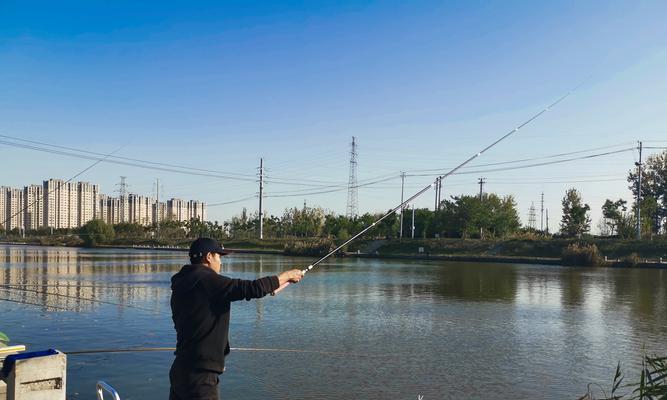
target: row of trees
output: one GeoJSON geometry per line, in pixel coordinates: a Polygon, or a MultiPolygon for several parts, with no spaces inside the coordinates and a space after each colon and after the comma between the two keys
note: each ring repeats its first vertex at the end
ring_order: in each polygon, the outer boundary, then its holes
{"type": "Polygon", "coordinates": [[[161,221],[159,225],[145,226],[134,223],[121,223],[112,225],[97,219],[90,221],[80,228],[70,233],[79,236],[87,246],[93,246],[115,242],[124,243],[137,243],[149,241],[158,242],[168,242],[173,243],[203,236],[212,237],[221,240],[228,238],[223,226],[219,225],[217,221],[211,222],[194,219],[184,222],[169,220],[161,221]]]}
{"type": "MultiPolygon", "coordinates": [[[[503,237],[517,232],[521,227],[515,200],[512,196],[501,197],[495,194],[485,194],[481,197],[462,195],[442,202],[440,210],[416,209],[414,215],[415,237],[478,237],[482,234],[486,237],[503,237]]],[[[287,208],[282,216],[270,216],[264,219],[264,237],[282,238],[287,237],[332,237],[344,240],[380,218],[383,214],[366,213],[356,218],[352,218],[328,212],[319,207],[287,208]]],[[[259,229],[259,214],[250,214],[244,209],[240,216],[234,217],[224,225],[230,237],[237,238],[255,238],[259,229]]],[[[390,215],[374,228],[372,234],[382,237],[393,238],[400,236],[401,215],[390,215]]],[[[412,236],[412,212],[407,210],[403,214],[403,237],[412,236]]]]}
{"type": "MultiPolygon", "coordinates": [[[[501,238],[532,229],[521,226],[516,203],[512,196],[500,196],[490,193],[481,197],[465,195],[456,196],[441,202],[438,210],[414,209],[414,236],[418,238],[441,237],[466,238],[472,237],[501,238]]],[[[209,236],[222,240],[231,238],[236,239],[257,238],[259,230],[259,218],[257,213],[250,214],[244,208],[242,213],[223,223],[194,220],[186,222],[162,221],[159,226],[143,227],[137,224],[121,223],[108,228],[103,221],[91,221],[77,232],[85,240],[147,240],[161,238],[176,240],[202,236],[209,236]]],[[[279,216],[272,215],[263,219],[264,233],[266,238],[311,237],[329,237],[345,240],[383,215],[367,213],[355,218],[335,214],[318,207],[306,207],[302,208],[288,208],[279,216]]],[[[650,156],[642,165],[641,199],[640,203],[642,232],[648,235],[664,234],[666,229],[667,209],[667,152],[650,156]]],[[[629,238],[636,234],[636,204],[630,205],[623,199],[613,200],[607,199],[602,207],[603,218],[598,225],[601,234],[629,238]]],[[[567,190],[562,200],[562,217],[560,225],[560,235],[566,237],[579,237],[590,232],[590,206],[584,203],[579,192],[573,188],[567,190]]],[[[394,238],[400,236],[401,217],[403,220],[403,237],[412,237],[412,212],[406,209],[403,215],[392,215],[385,219],[369,233],[381,237],[394,238]]],[[[635,197],[638,193],[638,174],[631,170],[628,175],[629,186],[635,197]]]]}

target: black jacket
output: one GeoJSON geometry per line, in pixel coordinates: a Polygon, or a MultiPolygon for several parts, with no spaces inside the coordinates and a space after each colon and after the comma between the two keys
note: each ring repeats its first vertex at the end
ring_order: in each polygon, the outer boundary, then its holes
{"type": "Polygon", "coordinates": [[[224,359],[230,350],[228,338],[231,302],[243,299],[261,298],[279,288],[279,281],[277,276],[266,277],[255,280],[232,279],[218,274],[206,265],[186,265],[171,278],[172,286],[171,304],[172,316],[177,334],[176,358],[175,363],[192,368],[199,368],[222,373],[224,366],[224,359]]]}

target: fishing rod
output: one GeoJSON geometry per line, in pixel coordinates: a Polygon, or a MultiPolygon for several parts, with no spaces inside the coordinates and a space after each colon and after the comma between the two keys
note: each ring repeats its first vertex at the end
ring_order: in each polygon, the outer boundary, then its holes
{"type": "MultiPolygon", "coordinates": [[[[484,153],[534,121],[568,97],[586,82],[588,78],[587,79],[543,109],[481,150],[468,158],[463,162],[448,172],[437,177],[434,182],[424,187],[412,196],[395,207],[340,245],[301,271],[304,275],[325,260],[356,239],[385,219],[409,203],[440,183],[444,179],[451,175],[484,153]]],[[[291,284],[288,281],[270,294],[274,296],[291,284]]]]}

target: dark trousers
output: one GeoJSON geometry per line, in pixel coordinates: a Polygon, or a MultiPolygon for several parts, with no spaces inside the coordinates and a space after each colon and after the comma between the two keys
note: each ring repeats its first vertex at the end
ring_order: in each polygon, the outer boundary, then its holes
{"type": "Polygon", "coordinates": [[[169,373],[170,383],[170,400],[219,400],[218,393],[219,374],[213,371],[189,368],[174,361],[169,373]]]}

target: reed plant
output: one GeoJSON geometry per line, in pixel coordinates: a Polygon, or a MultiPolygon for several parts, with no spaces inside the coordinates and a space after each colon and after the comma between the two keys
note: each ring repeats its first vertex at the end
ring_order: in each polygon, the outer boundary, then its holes
{"type": "Polygon", "coordinates": [[[603,260],[597,247],[595,244],[576,243],[568,245],[562,252],[561,259],[562,265],[579,266],[597,266],[602,264],[603,260]]]}
{"type": "Polygon", "coordinates": [[[667,357],[648,356],[645,353],[642,359],[639,381],[628,384],[623,384],[624,376],[621,370],[620,362],[618,363],[609,393],[607,393],[601,386],[589,384],[587,393],[577,400],[667,400],[667,357]]]}
{"type": "Polygon", "coordinates": [[[308,240],[293,241],[285,244],[284,251],[284,255],[311,256],[319,256],[327,254],[335,248],[335,243],[330,238],[316,238],[318,239],[308,240]]]}

